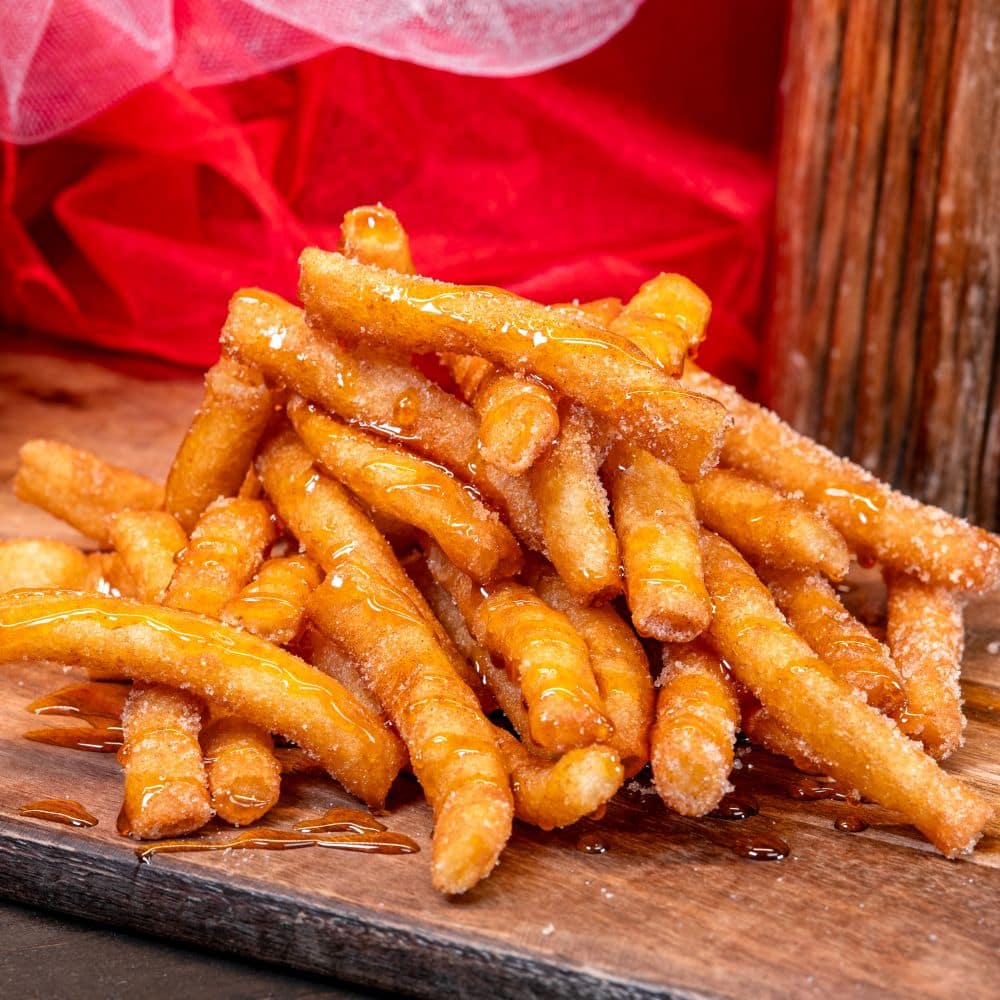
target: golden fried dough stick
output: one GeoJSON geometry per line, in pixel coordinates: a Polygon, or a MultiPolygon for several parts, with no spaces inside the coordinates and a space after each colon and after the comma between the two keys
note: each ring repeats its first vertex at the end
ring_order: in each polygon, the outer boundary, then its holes
{"type": "Polygon", "coordinates": [[[634,626],[640,635],[664,641],[680,642],[692,640],[707,627],[712,608],[702,579],[701,556],[695,509],[690,489],[682,481],[674,468],[644,450],[618,442],[613,447],[605,467],[609,480],[615,527],[621,544],[626,594],[634,626]]]}
{"type": "Polygon", "coordinates": [[[890,489],[868,472],[791,429],[773,413],[744,399],[737,391],[691,364],[685,367],[684,384],[692,390],[708,394],[724,405],[735,420],[723,444],[723,461],[787,493],[801,493],[807,501],[822,511],[857,553],[936,585],[971,591],[988,591],[1000,584],[1000,539],[955,517],[890,489]]]}
{"type": "Polygon", "coordinates": [[[487,715],[499,706],[523,740],[527,733],[527,715],[520,689],[511,679],[503,668],[497,665],[486,648],[473,637],[461,612],[449,593],[436,581],[429,569],[422,552],[417,551],[408,554],[402,561],[402,565],[462,657],[473,669],[473,675],[463,678],[477,696],[484,711],[487,715]]]}
{"type": "Polygon", "coordinates": [[[387,727],[391,725],[386,718],[381,705],[363,679],[356,663],[321,631],[312,625],[307,624],[302,647],[297,652],[308,662],[338,682],[387,727]]]}
{"type": "Polygon", "coordinates": [[[340,252],[356,260],[405,273],[413,273],[413,264],[407,234],[394,211],[379,203],[356,207],[345,214],[341,227],[340,252]]]}
{"type": "Polygon", "coordinates": [[[430,535],[456,564],[479,581],[511,576],[521,568],[521,552],[516,540],[497,515],[469,493],[466,487],[447,470],[396,445],[330,418],[300,397],[292,397],[286,409],[293,426],[319,466],[344,485],[365,504],[385,514],[411,524],[430,535]]]}
{"type": "Polygon", "coordinates": [[[22,589],[84,589],[91,575],[91,565],[87,555],[77,548],[59,541],[44,539],[15,539],[0,542],[0,592],[22,589]]]}
{"type": "Polygon", "coordinates": [[[853,688],[863,693],[867,703],[894,717],[903,709],[906,700],[899,670],[886,649],[842,604],[830,583],[821,576],[798,570],[769,570],[760,575],[790,625],[833,672],[853,688]]]}
{"type": "Polygon", "coordinates": [[[137,680],[181,688],[211,701],[239,717],[292,740],[314,753],[329,771],[349,791],[373,806],[380,806],[401,765],[404,753],[397,740],[344,688],[298,658],[269,643],[225,625],[194,614],[93,594],[23,591],[0,599],[0,663],[20,659],[45,659],[88,667],[111,667],[137,680]]]}
{"type": "Polygon", "coordinates": [[[677,376],[682,372],[686,357],[694,355],[705,334],[705,330],[711,313],[711,300],[698,286],[682,275],[661,273],[645,283],[615,318],[608,323],[609,330],[630,340],[651,360],[670,375],[677,376]]]}
{"type": "Polygon", "coordinates": [[[606,297],[599,299],[581,303],[575,300],[573,302],[556,304],[553,308],[571,314],[581,314],[596,320],[604,325],[608,325],[621,314],[623,307],[622,301],[616,297],[606,297]]]}
{"type": "Polygon", "coordinates": [[[598,472],[604,456],[593,417],[584,407],[564,400],[560,407],[561,428],[558,440],[530,472],[532,488],[537,505],[548,557],[577,599],[589,603],[605,601],[620,593],[622,586],[618,540],[610,520],[607,494],[598,472]]]}
{"type": "Polygon", "coordinates": [[[510,733],[498,727],[494,727],[499,747],[511,776],[516,818],[545,830],[566,827],[595,812],[607,803],[621,787],[625,774],[615,749],[599,744],[570,750],[555,760],[547,760],[532,752],[510,733]]]}
{"type": "Polygon", "coordinates": [[[122,714],[123,744],[119,755],[125,774],[123,804],[119,820],[119,832],[140,839],[157,839],[184,835],[200,829],[211,818],[212,810],[198,737],[204,706],[192,695],[169,687],[137,683],[129,694],[122,714]]]}
{"type": "Polygon", "coordinates": [[[14,481],[14,492],[18,499],[43,509],[103,545],[110,544],[109,516],[126,509],[151,510],[163,509],[164,497],[162,486],[129,470],[108,463],[91,453],[54,440],[34,439],[20,448],[18,469],[14,481]]]}
{"type": "Polygon", "coordinates": [[[310,453],[290,428],[277,429],[266,438],[257,457],[257,468],[265,489],[283,522],[325,573],[333,572],[345,550],[358,549],[379,553],[379,559],[395,588],[405,594],[420,609],[456,671],[475,685],[474,672],[455,648],[417,589],[396,560],[390,545],[342,486],[318,470],[310,453]]]}
{"type": "Polygon", "coordinates": [[[181,443],[167,477],[165,496],[166,509],[175,516],[185,530],[190,532],[211,502],[219,498],[238,495],[250,467],[256,446],[273,411],[272,395],[259,371],[224,356],[206,372],[204,399],[181,443]]]}
{"type": "Polygon", "coordinates": [[[226,603],[234,598],[251,579],[261,563],[265,551],[277,538],[277,530],[270,507],[264,501],[239,498],[225,498],[212,502],[199,519],[192,532],[190,542],[178,558],[176,569],[165,594],[164,603],[170,607],[218,617],[226,603]]]}
{"type": "Polygon", "coordinates": [[[735,735],[740,721],[740,709],[733,686],[718,656],[697,641],[688,645],[665,645],[651,744],[651,760],[654,784],[662,800],[669,808],[682,815],[696,817],[709,814],[732,788],[729,779],[733,768],[735,735]]]}
{"type": "Polygon", "coordinates": [[[510,474],[516,475],[526,472],[548,448],[559,432],[559,417],[556,403],[551,392],[539,383],[528,378],[503,371],[481,357],[443,352],[439,357],[450,372],[465,400],[473,406],[479,418],[479,449],[484,458],[510,474]]]}
{"type": "Polygon", "coordinates": [[[262,817],[277,803],[280,793],[281,766],[274,752],[273,740],[267,731],[234,716],[222,716],[211,721],[200,734],[212,807],[221,819],[235,826],[245,826],[262,817]]]}
{"type": "Polygon", "coordinates": [[[907,706],[899,721],[905,734],[920,741],[930,755],[940,760],[962,745],[966,721],[963,715],[959,679],[964,642],[964,630],[962,608],[956,596],[944,588],[928,586],[904,574],[889,572],[886,578],[888,597],[887,642],[902,676],[902,682],[907,698],[907,706]]]}
{"type": "Polygon", "coordinates": [[[750,742],[774,754],[786,757],[796,769],[808,774],[824,774],[828,767],[801,738],[790,733],[750,694],[743,700],[741,729],[750,742]]]}
{"type": "Polygon", "coordinates": [[[543,573],[533,583],[534,589],[547,604],[564,614],[586,643],[591,665],[606,712],[615,730],[606,742],[619,754],[627,778],[636,774],[649,760],[650,731],[654,716],[654,690],[647,656],[631,628],[611,606],[583,607],[575,600],[563,580],[553,573],[543,573]]]}
{"type": "Polygon", "coordinates": [[[411,764],[434,812],[432,884],[447,895],[465,892],[490,873],[510,835],[514,813],[509,778],[492,729],[471,690],[462,682],[439,646],[420,608],[390,582],[382,552],[361,547],[346,553],[309,599],[309,614],[314,623],[355,662],[410,751],[411,764]]]}
{"type": "Polygon", "coordinates": [[[176,566],[176,558],[188,543],[187,534],[173,515],[164,511],[124,511],[111,518],[111,541],[132,584],[131,595],[146,603],[159,603],[172,579],[176,566]]]}
{"type": "Polygon", "coordinates": [[[563,395],[575,399],[612,424],[623,435],[672,462],[685,479],[694,479],[716,464],[727,420],[724,409],[711,399],[686,392],[629,343],[597,323],[542,306],[499,289],[466,287],[390,272],[309,247],[300,255],[300,294],[311,320],[335,336],[356,337],[361,329],[370,342],[413,351],[448,351],[479,355],[516,373],[534,375],[563,395]]]}
{"type": "Polygon", "coordinates": [[[734,548],[717,535],[703,532],[705,577],[715,610],[706,638],[729,665],[736,679],[745,684],[783,727],[806,742],[812,751],[828,765],[828,774],[872,800],[903,815],[944,854],[953,857],[972,849],[994,809],[977,793],[943,771],[888,718],[866,704],[815,655],[805,642],[787,625],[769,592],[734,548]]]}
{"type": "Polygon", "coordinates": [[[306,598],[320,581],[321,573],[315,562],[304,554],[267,559],[260,567],[253,580],[244,587],[237,596],[228,601],[221,612],[221,620],[278,645],[287,645],[297,637],[304,621],[306,598]]]}
{"type": "Polygon", "coordinates": [[[795,569],[821,573],[834,580],[841,580],[846,576],[850,563],[850,553],[844,539],[822,514],[800,499],[787,496],[773,487],[731,469],[714,469],[691,486],[699,521],[731,542],[736,548],[753,561],[779,569],[795,569]]]}
{"type": "Polygon", "coordinates": [[[436,580],[451,595],[476,639],[503,661],[510,676],[519,685],[528,711],[528,736],[547,751],[560,752],[609,739],[613,731],[602,704],[586,644],[565,615],[548,606],[529,588],[511,581],[476,587],[471,579],[451,563],[436,545],[427,545],[427,564],[436,580]]]}
{"type": "Polygon", "coordinates": [[[529,548],[541,549],[542,543],[536,508],[525,477],[513,477],[482,460],[477,447],[478,420],[471,408],[411,367],[382,359],[356,355],[306,327],[302,311],[274,295],[256,289],[238,291],[232,298],[222,336],[223,349],[245,363],[258,367],[271,382],[286,385],[307,399],[355,425],[405,443],[411,449],[442,464],[478,488],[485,498],[503,511],[516,534],[529,548]]]}
{"type": "Polygon", "coordinates": [[[472,404],[480,420],[478,438],[480,451],[485,460],[512,475],[523,474],[535,464],[559,434],[560,424],[557,406],[551,392],[537,381],[520,375],[497,371],[482,381],[472,404]]]}

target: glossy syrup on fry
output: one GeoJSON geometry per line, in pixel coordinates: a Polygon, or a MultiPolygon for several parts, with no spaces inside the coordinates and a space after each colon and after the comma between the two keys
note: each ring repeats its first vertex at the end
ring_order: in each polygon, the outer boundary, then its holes
{"type": "Polygon", "coordinates": [[[316,846],[372,854],[392,855],[418,853],[419,847],[414,840],[403,835],[384,831],[356,833],[313,833],[267,829],[244,831],[231,838],[215,841],[204,841],[184,839],[153,842],[136,848],[136,853],[140,860],[149,861],[153,855],[164,853],[196,853],[231,850],[290,850],[316,846]]]}
{"type": "Polygon", "coordinates": [[[99,821],[76,800],[46,799],[28,803],[18,808],[18,814],[29,817],[79,828],[89,828],[97,825],[99,821]]]}
{"type": "MultiPolygon", "coordinates": [[[[319,699],[346,724],[365,733],[370,743],[378,744],[378,736],[362,717],[337,697],[327,685],[310,681],[293,669],[275,661],[274,657],[253,649],[258,641],[243,635],[238,645],[232,631],[211,621],[185,617],[182,621],[169,613],[149,614],[125,601],[109,598],[96,598],[93,607],[77,606],[77,595],[58,595],[40,593],[32,597],[44,597],[44,612],[32,607],[35,602],[28,602],[20,621],[13,615],[6,621],[9,628],[30,628],[63,619],[91,620],[111,629],[126,628],[137,625],[147,626],[159,633],[168,633],[172,639],[184,644],[220,646],[224,648],[224,658],[240,665],[251,664],[263,674],[272,675],[289,692],[299,696],[319,699]]],[[[121,741],[119,733],[116,745],[109,744],[103,752],[117,751],[121,741]]],[[[51,741],[54,745],[68,745],[54,737],[51,741]]],[[[76,749],[97,749],[89,746],[81,746],[76,749]]],[[[40,742],[49,742],[43,737],[40,742]]]]}

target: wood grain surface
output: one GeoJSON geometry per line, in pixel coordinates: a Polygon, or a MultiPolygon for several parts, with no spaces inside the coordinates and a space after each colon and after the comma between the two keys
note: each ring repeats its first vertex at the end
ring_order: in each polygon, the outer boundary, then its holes
{"type": "MultiPolygon", "coordinates": [[[[858,808],[871,827],[860,835],[836,832],[832,821],[850,808],[840,803],[797,803],[787,793],[795,774],[779,761],[754,751],[743,757],[736,784],[758,798],[761,814],[745,822],[683,820],[668,814],[643,781],[614,800],[604,821],[549,834],[519,825],[495,875],[464,898],[449,902],[433,893],[428,876],[430,814],[411,779],[400,780],[390,800],[389,827],[416,838],[423,853],[397,857],[359,857],[316,848],[302,851],[162,856],[140,865],[132,843],[115,835],[121,781],[115,757],[43,747],[22,738],[39,721],[23,710],[32,698],[77,679],[77,673],[47,663],[0,667],[0,893],[9,899],[385,989],[427,996],[789,997],[810,996],[988,997],[995,991],[1000,950],[1000,841],[991,835],[971,858],[952,863],[937,856],[916,833],[873,805],[858,808]],[[77,798],[100,820],[94,829],[74,830],[16,816],[18,805],[47,796],[77,798]],[[792,846],[787,860],[767,863],[742,860],[731,850],[736,838],[776,832],[792,846]],[[609,849],[601,856],[578,851],[578,837],[596,831],[609,849]]],[[[33,435],[59,436],[150,474],[162,475],[200,393],[198,377],[149,381],[87,362],[6,350],[0,357],[0,535],[36,534],[72,539],[72,531],[12,500],[9,487],[18,444],[33,435]]],[[[967,744],[947,765],[1000,802],[1000,600],[971,604],[965,677],[970,719],[967,744]]],[[[297,819],[348,799],[329,781],[300,777],[286,781],[281,802],[264,824],[286,828],[297,819]]],[[[878,598],[862,586],[855,599],[878,598]]]]}
{"type": "Polygon", "coordinates": [[[915,495],[995,530],[1000,523],[1000,276],[997,229],[1000,212],[1000,51],[997,0],[800,0],[790,5],[774,225],[775,255],[762,395],[790,423],[915,495]]]}

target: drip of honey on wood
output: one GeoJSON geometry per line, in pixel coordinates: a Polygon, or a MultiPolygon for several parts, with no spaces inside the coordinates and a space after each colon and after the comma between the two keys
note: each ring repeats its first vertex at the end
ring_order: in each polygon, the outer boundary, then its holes
{"type": "Polygon", "coordinates": [[[245,830],[227,840],[203,841],[189,839],[167,840],[149,843],[136,848],[136,854],[141,861],[147,862],[157,853],[195,853],[230,850],[289,850],[316,846],[372,854],[392,855],[417,853],[420,849],[416,842],[406,836],[386,831],[355,833],[313,833],[267,829],[245,830]]]}
{"type": "Polygon", "coordinates": [[[758,814],[759,808],[757,801],[752,796],[743,794],[734,793],[725,796],[714,810],[708,814],[709,818],[742,821],[758,814]]]}
{"type": "Polygon", "coordinates": [[[57,728],[53,727],[35,730],[24,733],[24,738],[39,743],[74,750],[103,753],[113,753],[118,751],[124,742],[121,727],[109,728],[71,727],[57,728]]]}
{"type": "Polygon", "coordinates": [[[768,834],[760,834],[750,838],[740,839],[733,846],[733,851],[740,857],[756,861],[779,861],[787,857],[790,850],[789,845],[779,837],[768,834]]]}
{"type": "Polygon", "coordinates": [[[18,808],[18,814],[29,817],[79,828],[88,828],[98,825],[98,820],[78,802],[73,800],[46,799],[28,803],[18,808]]]}
{"type": "Polygon", "coordinates": [[[801,801],[818,801],[823,800],[846,801],[857,801],[857,796],[846,790],[831,780],[817,777],[804,777],[793,783],[789,788],[789,797],[801,801]]]}
{"type": "Polygon", "coordinates": [[[131,687],[127,684],[89,681],[68,686],[42,696],[29,704],[25,709],[34,714],[78,717],[88,721],[93,717],[108,719],[120,719],[124,704],[131,687]]]}
{"type": "Polygon", "coordinates": [[[576,850],[589,854],[604,854],[608,852],[608,847],[605,841],[601,838],[599,834],[592,832],[581,836],[577,841],[576,846],[576,850]]]}
{"type": "Polygon", "coordinates": [[[858,833],[862,832],[868,828],[868,824],[860,817],[855,815],[849,814],[837,818],[834,823],[834,826],[838,831],[852,833],[858,833]]]}
{"type": "Polygon", "coordinates": [[[365,833],[381,833],[387,830],[386,826],[367,813],[356,809],[337,807],[333,807],[321,816],[303,819],[293,825],[293,830],[303,833],[331,833],[340,832],[360,834],[365,833]]]}

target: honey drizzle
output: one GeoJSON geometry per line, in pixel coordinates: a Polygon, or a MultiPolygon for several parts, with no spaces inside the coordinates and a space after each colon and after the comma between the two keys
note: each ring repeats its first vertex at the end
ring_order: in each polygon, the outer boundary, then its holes
{"type": "Polygon", "coordinates": [[[387,831],[387,827],[369,814],[356,809],[335,807],[320,816],[305,819],[293,824],[293,830],[303,833],[329,833],[342,832],[359,834],[366,833],[381,833],[387,831]]]}
{"type": "Polygon", "coordinates": [[[18,808],[17,813],[24,816],[79,828],[89,828],[98,825],[98,820],[78,802],[74,800],[45,799],[28,803],[18,808]]]}
{"type": "Polygon", "coordinates": [[[420,847],[410,837],[386,831],[355,833],[309,833],[302,831],[286,831],[270,829],[245,830],[230,839],[215,841],[202,841],[186,839],[166,840],[145,844],[135,849],[139,860],[148,863],[154,854],[179,853],[197,853],[230,850],[290,850],[317,846],[373,854],[393,855],[419,853],[420,847]]]}
{"type": "Polygon", "coordinates": [[[62,748],[88,752],[107,753],[117,752],[123,744],[123,735],[120,727],[96,729],[91,727],[54,727],[28,731],[22,735],[30,741],[62,748]]]}

